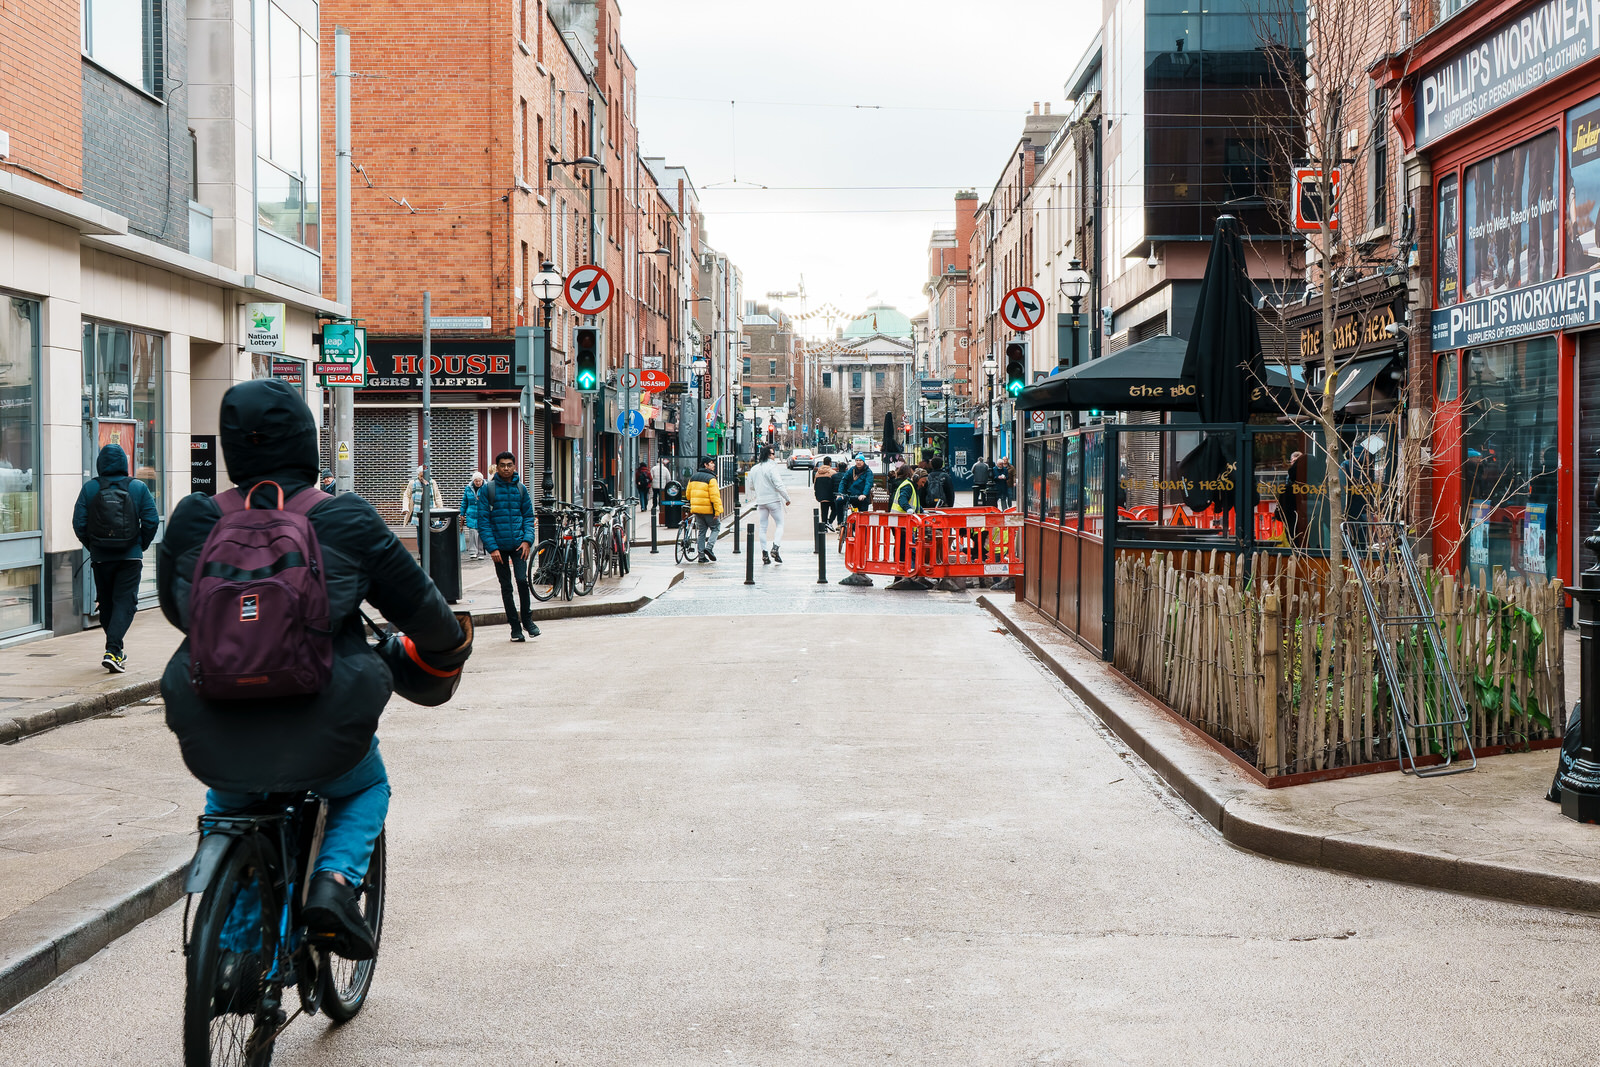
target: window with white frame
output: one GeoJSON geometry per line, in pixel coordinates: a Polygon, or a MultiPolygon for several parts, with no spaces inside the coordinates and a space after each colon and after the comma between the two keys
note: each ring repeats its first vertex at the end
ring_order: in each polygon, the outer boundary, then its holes
{"type": "Polygon", "coordinates": [[[258,223],[261,228],[311,248],[320,249],[319,166],[318,46],[316,37],[304,30],[277,4],[259,1],[255,7],[255,133],[258,153],[257,178],[258,223]]]}
{"type": "Polygon", "coordinates": [[[80,0],[81,47],[84,54],[107,71],[153,95],[162,95],[161,70],[164,47],[161,26],[161,7],[151,0],[80,0]]]}

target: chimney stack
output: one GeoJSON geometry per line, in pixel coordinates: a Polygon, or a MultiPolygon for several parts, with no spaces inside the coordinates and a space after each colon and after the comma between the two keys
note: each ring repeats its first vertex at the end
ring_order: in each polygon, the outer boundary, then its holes
{"type": "Polygon", "coordinates": [[[1034,116],[1038,116],[1040,113],[1040,102],[1034,101],[1032,107],[1032,112],[1034,116]]]}
{"type": "Polygon", "coordinates": [[[1043,103],[1043,114],[1048,117],[1051,113],[1051,103],[1047,101],[1043,103]]]}

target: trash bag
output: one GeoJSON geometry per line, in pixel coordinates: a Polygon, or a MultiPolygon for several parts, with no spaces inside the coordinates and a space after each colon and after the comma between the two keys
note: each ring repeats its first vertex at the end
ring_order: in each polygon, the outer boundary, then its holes
{"type": "Polygon", "coordinates": [[[1574,763],[1581,744],[1581,701],[1575,703],[1568,722],[1559,754],[1557,767],[1550,791],[1546,797],[1548,801],[1559,804],[1562,800],[1560,781],[1562,776],[1574,763]]]}

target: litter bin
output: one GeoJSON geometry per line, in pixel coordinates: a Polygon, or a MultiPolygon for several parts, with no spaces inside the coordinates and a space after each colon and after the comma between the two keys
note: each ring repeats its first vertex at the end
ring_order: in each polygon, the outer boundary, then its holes
{"type": "Polygon", "coordinates": [[[676,480],[671,480],[661,489],[661,499],[662,521],[669,528],[677,528],[683,520],[683,514],[686,504],[683,494],[683,485],[676,480]]]}
{"type": "Polygon", "coordinates": [[[452,509],[438,509],[430,512],[429,553],[429,574],[445,600],[453,604],[460,600],[462,588],[459,525],[459,511],[452,509]]]}

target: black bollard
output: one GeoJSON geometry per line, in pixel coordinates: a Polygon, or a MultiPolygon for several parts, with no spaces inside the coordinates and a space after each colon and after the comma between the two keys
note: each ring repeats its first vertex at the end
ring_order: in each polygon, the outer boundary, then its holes
{"type": "Polygon", "coordinates": [[[815,532],[815,547],[818,563],[818,573],[817,584],[827,584],[826,569],[826,532],[819,523],[815,532]]]}
{"type": "MultiPolygon", "coordinates": [[[[752,523],[747,525],[747,570],[744,584],[749,585],[755,584],[754,577],[755,525],[752,523]]],[[[737,545],[737,526],[735,526],[734,539],[737,545]]]]}
{"type": "Polygon", "coordinates": [[[658,554],[657,508],[651,508],[650,512],[651,520],[650,526],[651,534],[651,554],[658,554]]]}

